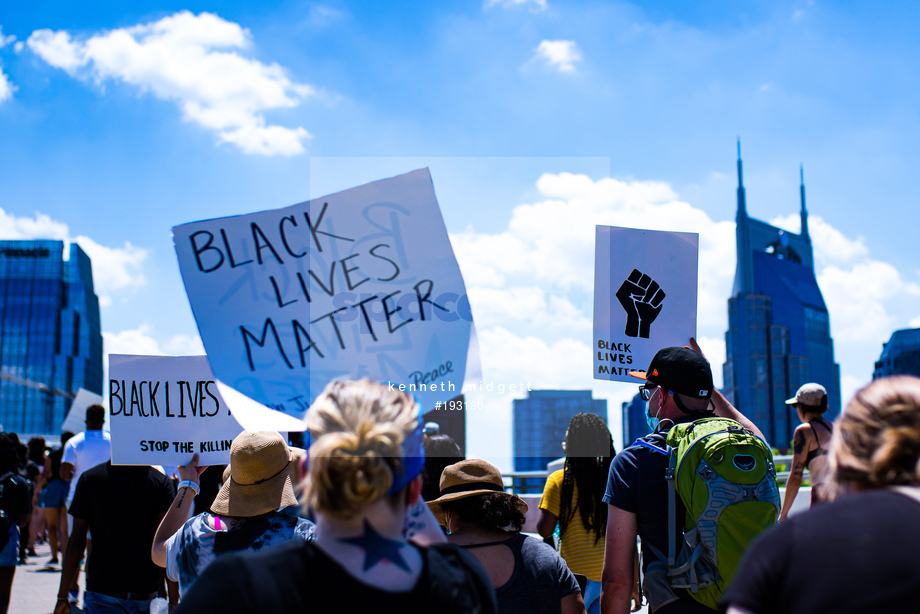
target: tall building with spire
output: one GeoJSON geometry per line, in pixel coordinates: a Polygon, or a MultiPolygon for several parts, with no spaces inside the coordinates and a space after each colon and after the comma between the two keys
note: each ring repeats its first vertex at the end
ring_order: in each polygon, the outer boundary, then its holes
{"type": "Polygon", "coordinates": [[[772,446],[787,449],[799,420],[793,408],[785,404],[802,384],[813,381],[824,385],[828,392],[828,418],[832,419],[839,413],[841,405],[839,365],[835,363],[827,308],[815,277],[812,244],[809,236],[803,171],[800,167],[800,202],[801,230],[799,234],[789,232],[748,216],[739,140],[737,167],[738,178],[736,223],[737,265],[732,296],[728,302],[729,328],[726,334],[726,361],[723,366],[724,395],[760,428],[772,446]]]}

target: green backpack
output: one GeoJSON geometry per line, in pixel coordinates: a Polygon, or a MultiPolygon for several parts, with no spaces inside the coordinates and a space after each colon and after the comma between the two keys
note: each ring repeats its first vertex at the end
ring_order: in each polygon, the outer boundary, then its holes
{"type": "Polygon", "coordinates": [[[765,529],[774,525],[780,510],[776,474],[771,450],[765,442],[735,421],[716,416],[674,426],[667,435],[669,466],[667,470],[669,533],[667,557],[655,552],[666,564],[671,587],[688,589],[692,597],[702,604],[714,609],[732,581],[741,559],[751,541],[765,529]],[[676,547],[676,495],[680,496],[686,509],[684,539],[679,552],[676,547]]]}

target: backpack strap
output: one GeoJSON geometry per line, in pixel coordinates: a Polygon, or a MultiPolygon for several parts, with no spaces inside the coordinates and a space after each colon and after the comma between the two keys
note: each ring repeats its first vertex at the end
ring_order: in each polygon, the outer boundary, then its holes
{"type": "Polygon", "coordinates": [[[676,555],[676,496],[675,473],[677,461],[677,449],[669,446],[669,463],[665,473],[665,477],[668,484],[668,549],[667,564],[669,569],[675,565],[676,555]]]}

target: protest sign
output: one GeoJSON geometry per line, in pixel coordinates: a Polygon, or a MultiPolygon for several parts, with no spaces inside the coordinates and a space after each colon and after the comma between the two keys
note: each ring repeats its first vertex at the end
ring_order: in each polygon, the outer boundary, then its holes
{"type": "Polygon", "coordinates": [[[175,247],[187,294],[213,371],[222,382],[271,408],[299,418],[328,382],[337,378],[369,378],[414,392],[426,409],[461,392],[473,322],[465,287],[444,225],[427,168],[281,209],[185,224],[173,228],[175,247]]]}
{"type": "MultiPolygon", "coordinates": [[[[69,411],[64,421],[61,426],[61,432],[69,431],[75,434],[85,430],[85,414],[88,407],[95,404],[104,405],[102,396],[80,388],[77,393],[72,403],[69,411]]],[[[108,408],[105,408],[105,412],[103,430],[110,431],[110,420],[108,408]]]]}
{"type": "Polygon", "coordinates": [[[219,393],[217,384],[205,356],[144,356],[109,355],[109,385],[108,402],[111,420],[112,463],[118,465],[177,465],[189,463],[194,453],[199,453],[199,465],[228,464],[231,442],[242,430],[219,393]]]}
{"type": "Polygon", "coordinates": [[[594,379],[640,383],[628,371],[644,371],[657,351],[663,347],[687,345],[689,337],[696,335],[698,267],[698,237],[696,233],[670,232],[603,226],[597,225],[596,230],[593,361],[594,379]]]}

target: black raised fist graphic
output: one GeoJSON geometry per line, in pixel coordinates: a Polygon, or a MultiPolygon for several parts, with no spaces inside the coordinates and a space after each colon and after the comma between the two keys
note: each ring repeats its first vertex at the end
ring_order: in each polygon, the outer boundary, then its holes
{"type": "Polygon", "coordinates": [[[666,294],[652,278],[635,268],[618,290],[616,295],[627,314],[627,320],[625,334],[630,337],[637,337],[648,338],[651,324],[658,316],[662,308],[662,303],[666,294]]]}

